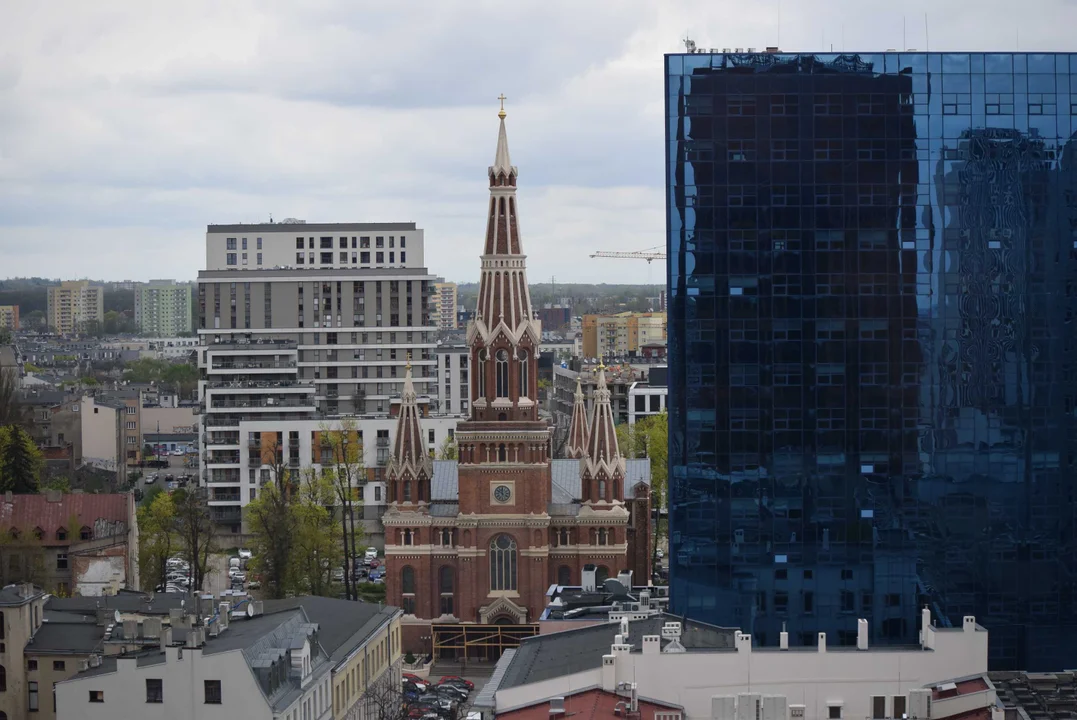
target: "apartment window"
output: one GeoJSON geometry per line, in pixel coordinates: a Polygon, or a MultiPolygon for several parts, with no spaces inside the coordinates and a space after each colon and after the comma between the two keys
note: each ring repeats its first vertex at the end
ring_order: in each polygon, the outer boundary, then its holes
{"type": "Polygon", "coordinates": [[[54,671],[65,671],[65,661],[61,660],[56,660],[58,661],[53,661],[53,667],[54,671]]]}
{"type": "Polygon", "coordinates": [[[299,236],[296,240],[296,250],[303,250],[305,247],[304,238],[299,236]]]}
{"type": "Polygon", "coordinates": [[[237,259],[237,253],[226,253],[226,264],[230,266],[234,266],[238,264],[237,259]]]}
{"type": "Polygon", "coordinates": [[[830,705],[828,708],[828,716],[829,720],[841,720],[842,716],[842,705],[830,705]]]}
{"type": "Polygon", "coordinates": [[[127,421],[126,424],[126,429],[129,430],[135,430],[136,428],[136,423],[133,421],[127,421]]]}
{"type": "Polygon", "coordinates": [[[366,252],[360,252],[360,264],[370,264],[370,252],[368,251],[366,252]]]}
{"type": "Polygon", "coordinates": [[[321,252],[320,255],[320,263],[325,264],[332,264],[333,260],[333,252],[321,252]]]}
{"type": "Polygon", "coordinates": [[[406,256],[405,258],[406,253],[402,250],[400,253],[400,261],[402,264],[406,262],[406,256]]]}
{"type": "Polygon", "coordinates": [[[333,246],[332,237],[320,237],[320,249],[332,249],[333,246]]]}
{"type": "MultiPolygon", "coordinates": [[[[400,248],[402,248],[406,247],[406,237],[401,235],[400,240],[400,245],[399,243],[400,248]]],[[[403,253],[402,255],[402,260],[403,258],[403,253]]]]}
{"type": "Polygon", "coordinates": [[[35,659],[31,659],[27,661],[27,671],[37,671],[38,667],[38,661],[35,659]]]}
{"type": "Polygon", "coordinates": [[[384,261],[384,252],[376,252],[376,262],[379,263],[383,263],[384,261]]]}
{"type": "Polygon", "coordinates": [[[263,264],[263,254],[259,251],[256,256],[256,264],[261,265],[263,264]]]}
{"type": "Polygon", "coordinates": [[[339,262],[343,264],[343,263],[347,263],[348,259],[348,253],[346,252],[340,252],[339,255],[339,262]]]}
{"type": "Polygon", "coordinates": [[[376,237],[376,247],[379,248],[383,248],[384,246],[384,237],[376,237]]]}
{"type": "Polygon", "coordinates": [[[296,252],[296,263],[299,265],[305,264],[304,252],[296,252]]]}
{"type": "Polygon", "coordinates": [[[56,557],[56,570],[68,570],[68,557],[67,553],[58,553],[56,557]]]}
{"type": "Polygon", "coordinates": [[[149,678],[145,680],[146,688],[146,703],[163,703],[163,681],[160,679],[151,679],[149,678]]]}
{"type": "MultiPolygon", "coordinates": [[[[96,690],[98,691],[91,690],[89,693],[89,702],[94,703],[103,703],[103,691],[96,690]]],[[[31,709],[37,709],[34,707],[34,703],[36,692],[36,683],[30,683],[31,687],[31,702],[32,704],[31,709]]]]}
{"type": "Polygon", "coordinates": [[[262,247],[262,239],[260,236],[256,241],[256,249],[261,251],[262,247]]]}
{"type": "MultiPolygon", "coordinates": [[[[28,682],[28,710],[32,712],[37,712],[39,709],[39,703],[38,682],[34,681],[28,682]]],[[[91,691],[91,702],[103,702],[103,693],[100,691],[97,692],[101,699],[95,700],[93,698],[93,691],[91,691]]]]}
{"type": "Polygon", "coordinates": [[[395,252],[391,251],[390,253],[389,251],[389,260],[390,264],[395,263],[395,252]]]}
{"type": "Polygon", "coordinates": [[[226,250],[237,250],[237,238],[226,238],[226,250]]]}
{"type": "Polygon", "coordinates": [[[137,410],[137,408],[133,406],[127,406],[125,409],[127,415],[135,415],[137,410]]]}
{"type": "Polygon", "coordinates": [[[222,689],[220,680],[204,680],[205,704],[222,704],[222,689]]]}
{"type": "Polygon", "coordinates": [[[359,238],[360,242],[360,248],[370,248],[370,236],[362,236],[359,238]]]}

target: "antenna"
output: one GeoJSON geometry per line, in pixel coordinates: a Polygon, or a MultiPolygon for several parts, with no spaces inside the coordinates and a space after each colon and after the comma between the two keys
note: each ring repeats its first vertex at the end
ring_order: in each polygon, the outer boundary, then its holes
{"type": "Polygon", "coordinates": [[[924,17],[925,33],[925,50],[930,53],[929,32],[928,19],[928,15],[925,11],[924,17]]]}
{"type": "Polygon", "coordinates": [[[906,51],[908,46],[906,38],[906,19],[903,14],[903,33],[902,52],[906,51]]]}

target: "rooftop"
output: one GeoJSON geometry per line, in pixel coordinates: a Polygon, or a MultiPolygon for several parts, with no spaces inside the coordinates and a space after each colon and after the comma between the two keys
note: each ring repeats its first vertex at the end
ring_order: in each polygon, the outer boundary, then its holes
{"type": "MultiPolygon", "coordinates": [[[[499,713],[498,718],[505,717],[515,720],[545,720],[554,716],[571,717],[575,720],[587,720],[595,718],[625,718],[624,705],[628,697],[594,687],[566,694],[563,699],[563,712],[557,713],[550,708],[551,700],[547,699],[499,713]]],[[[652,720],[657,712],[676,710],[683,710],[682,706],[646,698],[638,698],[639,720],[652,720]]]]}
{"type": "Polygon", "coordinates": [[[305,232],[370,231],[414,231],[418,229],[414,222],[368,223],[304,223],[275,222],[269,223],[207,225],[207,233],[250,232],[305,232]]]}
{"type": "Polygon", "coordinates": [[[42,543],[46,545],[67,545],[78,540],[81,527],[89,527],[95,536],[105,537],[116,534],[107,526],[123,522],[125,535],[128,518],[128,496],[124,494],[94,494],[76,493],[55,495],[51,494],[18,494],[0,502],[0,529],[6,532],[14,527],[22,533],[30,533],[39,528],[42,532],[42,543]],[[62,528],[67,532],[67,540],[58,540],[56,532],[62,528]],[[101,521],[106,525],[98,530],[98,525],[101,521]]]}

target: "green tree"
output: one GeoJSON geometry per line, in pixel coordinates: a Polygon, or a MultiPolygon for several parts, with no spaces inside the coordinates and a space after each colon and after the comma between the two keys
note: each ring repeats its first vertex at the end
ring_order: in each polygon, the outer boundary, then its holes
{"type": "Polygon", "coordinates": [[[0,328],[0,345],[4,345],[11,344],[13,339],[13,335],[12,331],[7,328],[0,328]]]}
{"type": "Polygon", "coordinates": [[[0,371],[0,428],[11,425],[29,426],[30,420],[27,410],[20,402],[18,394],[18,375],[14,369],[5,368],[0,371]]]}
{"type": "Polygon", "coordinates": [[[181,489],[172,493],[175,510],[175,531],[182,557],[189,563],[191,569],[192,589],[201,591],[208,568],[210,554],[215,550],[213,524],[205,501],[198,490],[189,491],[181,489]]]}
{"type": "Polygon", "coordinates": [[[44,479],[39,485],[39,491],[43,493],[47,491],[59,491],[66,494],[71,492],[70,481],[68,477],[59,475],[44,479]]]}
{"type": "Polygon", "coordinates": [[[334,496],[340,513],[342,558],[344,563],[344,580],[346,596],[353,601],[358,599],[357,579],[355,573],[364,532],[359,521],[362,511],[362,505],[358,496],[359,487],[365,480],[364,451],[360,434],[354,420],[344,418],[335,430],[323,425],[320,435],[323,454],[322,467],[330,470],[334,496]]]}
{"type": "Polygon", "coordinates": [[[652,561],[656,562],[662,529],[661,520],[661,512],[667,504],[668,458],[668,414],[664,412],[644,418],[634,425],[621,424],[616,427],[619,448],[626,458],[646,458],[650,459],[651,481],[651,505],[658,519],[653,524],[652,561]]]}
{"type": "Polygon", "coordinates": [[[0,491],[11,491],[17,493],[36,493],[45,464],[43,455],[29,434],[19,424],[0,428],[0,491]]]}
{"type": "Polygon", "coordinates": [[[332,570],[339,567],[342,559],[342,533],[333,516],[332,510],[335,492],[334,483],[335,473],[332,469],[319,473],[311,469],[306,472],[288,509],[294,518],[295,538],[293,545],[293,578],[299,579],[295,592],[321,596],[330,596],[332,589],[332,570]]]}
{"type": "Polygon", "coordinates": [[[458,446],[455,437],[446,437],[439,449],[437,459],[444,460],[458,460],[458,446]]]}
{"type": "Polygon", "coordinates": [[[175,529],[176,525],[176,511],[172,495],[158,490],[153,498],[139,507],[137,513],[139,528],[139,570],[143,590],[150,591],[162,584],[167,576],[167,560],[173,555],[173,549],[176,545],[175,529]]]}
{"type": "Polygon", "coordinates": [[[283,598],[289,591],[294,581],[292,569],[293,550],[297,528],[296,519],[290,508],[291,499],[296,490],[295,474],[283,462],[281,449],[277,446],[263,448],[263,459],[271,462],[272,480],[261,487],[256,497],[250,501],[243,510],[253,538],[254,557],[251,570],[263,576],[265,592],[269,598],[283,598]]]}

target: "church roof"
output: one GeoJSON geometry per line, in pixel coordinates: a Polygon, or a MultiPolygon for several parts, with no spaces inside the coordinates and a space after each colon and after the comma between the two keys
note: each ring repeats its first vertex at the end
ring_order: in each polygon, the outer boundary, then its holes
{"type": "Polygon", "coordinates": [[[570,458],[580,458],[585,454],[588,444],[589,422],[586,412],[585,397],[581,385],[581,378],[577,374],[576,381],[576,389],[574,395],[574,401],[565,450],[566,456],[570,458]]]}
{"type": "Polygon", "coordinates": [[[494,162],[489,171],[490,175],[496,175],[503,172],[506,176],[517,174],[517,169],[511,163],[507,139],[507,135],[504,116],[501,116],[500,123],[499,132],[494,162]]]}
{"type": "MultiPolygon", "coordinates": [[[[575,459],[556,459],[551,461],[552,492],[550,498],[555,505],[569,505],[581,499],[580,461],[575,459]]],[[[431,495],[434,503],[458,503],[458,462],[453,460],[434,461],[431,495]]],[[[651,481],[650,463],[649,459],[626,459],[625,491],[628,496],[629,490],[641,482],[649,486],[651,481]]],[[[431,514],[436,514],[436,506],[431,508],[431,514]]]]}
{"type": "Polygon", "coordinates": [[[610,398],[611,394],[606,383],[605,366],[599,365],[597,375],[597,384],[594,393],[594,405],[592,419],[589,425],[588,436],[584,457],[586,470],[592,478],[602,469],[611,477],[623,470],[624,461],[619,450],[610,398]]]}
{"type": "Polygon", "coordinates": [[[421,427],[417,405],[417,395],[413,384],[411,366],[409,360],[404,380],[394,445],[387,471],[390,477],[398,477],[408,469],[415,477],[423,470],[430,472],[430,462],[421,427]]]}

